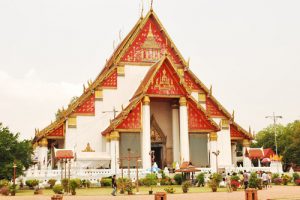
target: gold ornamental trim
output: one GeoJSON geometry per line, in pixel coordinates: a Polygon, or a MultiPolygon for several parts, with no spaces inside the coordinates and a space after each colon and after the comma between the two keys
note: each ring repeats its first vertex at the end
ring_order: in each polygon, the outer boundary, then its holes
{"type": "Polygon", "coordinates": [[[243,139],[242,143],[243,147],[250,147],[251,142],[249,142],[251,141],[247,139],[243,139]]]}
{"type": "Polygon", "coordinates": [[[48,145],[48,143],[47,138],[44,137],[41,141],[40,139],[39,146],[42,147],[47,147],[48,145]]]}
{"type": "Polygon", "coordinates": [[[117,75],[120,76],[125,76],[125,66],[123,65],[119,66],[117,66],[117,75]]]}
{"type": "Polygon", "coordinates": [[[198,95],[198,99],[199,103],[205,103],[206,101],[206,94],[204,93],[199,93],[198,95]]]}
{"type": "Polygon", "coordinates": [[[218,137],[216,132],[211,132],[210,135],[210,141],[217,141],[217,139],[218,137]]]}
{"type": "Polygon", "coordinates": [[[87,143],[87,145],[85,149],[81,151],[84,152],[95,152],[95,150],[94,150],[90,147],[90,143],[87,143]]]}
{"type": "Polygon", "coordinates": [[[69,117],[68,120],[68,128],[76,128],[77,126],[77,120],[76,116],[71,116],[73,117],[69,117]]]}
{"type": "Polygon", "coordinates": [[[106,134],[105,137],[107,142],[110,142],[110,134],[106,134]]]}
{"type": "Polygon", "coordinates": [[[110,135],[110,139],[113,140],[119,140],[119,136],[120,138],[119,133],[118,131],[112,131],[110,135]]]}
{"type": "Polygon", "coordinates": [[[149,96],[144,96],[143,101],[143,105],[150,105],[150,100],[149,96]]]}
{"type": "Polygon", "coordinates": [[[185,97],[180,97],[179,101],[179,105],[182,106],[186,106],[187,105],[187,101],[185,97]]]}
{"type": "Polygon", "coordinates": [[[102,100],[103,98],[103,90],[102,89],[100,90],[96,90],[95,93],[95,100],[102,100]]]}

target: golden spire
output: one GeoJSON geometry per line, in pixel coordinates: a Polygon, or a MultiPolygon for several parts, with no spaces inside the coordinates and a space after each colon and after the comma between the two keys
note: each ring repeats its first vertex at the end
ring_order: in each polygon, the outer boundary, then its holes
{"type": "Polygon", "coordinates": [[[232,116],[232,121],[234,121],[235,115],[235,111],[233,109],[232,116]]]}
{"type": "Polygon", "coordinates": [[[150,9],[150,11],[153,11],[153,0],[151,0],[150,9]]]}
{"type": "Polygon", "coordinates": [[[209,91],[209,95],[212,96],[212,86],[211,84],[209,91]]]}

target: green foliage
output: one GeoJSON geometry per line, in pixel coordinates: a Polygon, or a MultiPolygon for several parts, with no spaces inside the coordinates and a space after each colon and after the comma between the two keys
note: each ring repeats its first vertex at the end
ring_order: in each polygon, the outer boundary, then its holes
{"type": "Polygon", "coordinates": [[[35,179],[31,179],[33,180],[26,180],[25,184],[31,189],[32,189],[39,184],[39,181],[35,179]]]}
{"type": "Polygon", "coordinates": [[[2,188],[4,186],[9,186],[9,181],[5,179],[1,179],[3,180],[0,180],[0,188],[2,188]]]}
{"type": "Polygon", "coordinates": [[[75,192],[78,187],[80,187],[80,179],[71,179],[70,182],[70,188],[72,192],[75,192]]]}
{"type": "Polygon", "coordinates": [[[231,180],[239,181],[240,179],[241,178],[237,175],[232,175],[231,178],[231,180]]]}
{"type": "Polygon", "coordinates": [[[53,190],[55,194],[63,194],[63,186],[60,184],[55,185],[53,186],[53,190]]]}
{"type": "Polygon", "coordinates": [[[215,181],[217,184],[218,186],[222,180],[222,175],[219,173],[213,173],[211,177],[211,179],[215,181]]]}
{"type": "Polygon", "coordinates": [[[254,171],[253,173],[251,173],[249,181],[249,188],[258,188],[258,185],[259,181],[257,177],[257,175],[254,171]]]}
{"type": "Polygon", "coordinates": [[[176,192],[176,191],[172,186],[168,186],[168,187],[164,189],[164,191],[170,194],[172,194],[176,192]]]}
{"type": "Polygon", "coordinates": [[[182,183],[182,187],[183,193],[187,193],[189,189],[191,186],[191,182],[189,181],[185,181],[182,183]]]}
{"type": "Polygon", "coordinates": [[[300,175],[296,172],[294,172],[292,176],[293,176],[293,180],[294,182],[299,179],[300,179],[300,175]]]}
{"type": "Polygon", "coordinates": [[[47,183],[49,184],[51,189],[52,189],[56,182],[56,179],[49,179],[47,183]]]}
{"type": "Polygon", "coordinates": [[[277,142],[278,150],[278,154],[283,156],[283,161],[286,165],[285,164],[286,168],[287,171],[287,166],[294,164],[300,165],[300,121],[296,121],[285,126],[278,125],[277,124],[275,128],[273,125],[266,128],[261,131],[256,135],[255,140],[258,142],[252,144],[252,147],[256,147],[271,148],[275,151],[275,136],[274,132],[276,127],[277,142]]]}
{"type": "Polygon", "coordinates": [[[144,185],[149,187],[150,186],[156,185],[158,180],[156,176],[156,174],[147,174],[145,178],[143,179],[143,183],[144,185]]]}
{"type": "Polygon", "coordinates": [[[126,182],[124,184],[125,188],[124,186],[124,190],[128,192],[128,193],[132,193],[134,186],[131,179],[126,179],[126,182]]]}
{"type": "Polygon", "coordinates": [[[274,179],[279,178],[279,174],[277,173],[273,173],[272,176],[272,182],[274,182],[274,179]]]}
{"type": "Polygon", "coordinates": [[[292,177],[287,174],[284,174],[282,177],[283,184],[286,185],[292,180],[292,177]]]}
{"type": "Polygon", "coordinates": [[[88,180],[82,179],[80,182],[80,187],[90,188],[91,182],[88,180]]]}
{"type": "Polygon", "coordinates": [[[101,183],[101,187],[113,186],[112,185],[112,179],[110,178],[102,178],[100,182],[101,183]]]}
{"type": "Polygon", "coordinates": [[[174,179],[177,185],[181,185],[182,184],[183,178],[181,174],[175,174],[174,177],[174,179]]]}
{"type": "Polygon", "coordinates": [[[30,140],[20,140],[19,137],[19,133],[15,134],[11,133],[9,129],[5,127],[0,122],[0,150],[1,154],[0,171],[0,179],[4,179],[11,180],[13,175],[13,164],[15,160],[17,166],[16,169],[16,173],[17,177],[23,174],[23,168],[28,169],[32,163],[31,156],[33,152],[32,146],[30,140]]]}
{"type": "Polygon", "coordinates": [[[69,179],[65,178],[61,180],[61,183],[65,192],[67,192],[68,189],[69,179]]]}
{"type": "Polygon", "coordinates": [[[197,175],[196,179],[198,183],[198,186],[204,186],[205,182],[205,174],[203,173],[201,173],[197,175]]]}

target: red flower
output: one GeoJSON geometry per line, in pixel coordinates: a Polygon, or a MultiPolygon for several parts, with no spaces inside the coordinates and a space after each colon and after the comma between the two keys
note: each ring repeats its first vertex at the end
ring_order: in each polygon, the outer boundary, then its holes
{"type": "Polygon", "coordinates": [[[239,182],[235,180],[231,180],[231,187],[236,188],[237,188],[241,185],[240,184],[239,182]]]}

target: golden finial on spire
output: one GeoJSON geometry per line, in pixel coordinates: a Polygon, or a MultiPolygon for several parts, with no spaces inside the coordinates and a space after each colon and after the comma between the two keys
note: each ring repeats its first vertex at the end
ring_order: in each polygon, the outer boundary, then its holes
{"type": "Polygon", "coordinates": [[[250,127],[249,125],[249,133],[252,135],[251,125],[250,127]]]}
{"type": "Polygon", "coordinates": [[[153,0],[151,0],[150,9],[150,11],[153,11],[153,0]]]}
{"type": "Polygon", "coordinates": [[[235,111],[233,109],[232,115],[232,119],[234,122],[235,115],[235,111]]]}
{"type": "Polygon", "coordinates": [[[144,6],[144,2],[145,1],[141,0],[141,13],[140,18],[143,19],[144,6]]]}
{"type": "Polygon", "coordinates": [[[84,83],[83,86],[83,92],[85,92],[86,88],[84,83]]]}
{"type": "Polygon", "coordinates": [[[212,86],[211,84],[209,91],[209,95],[212,96],[212,86]]]}

